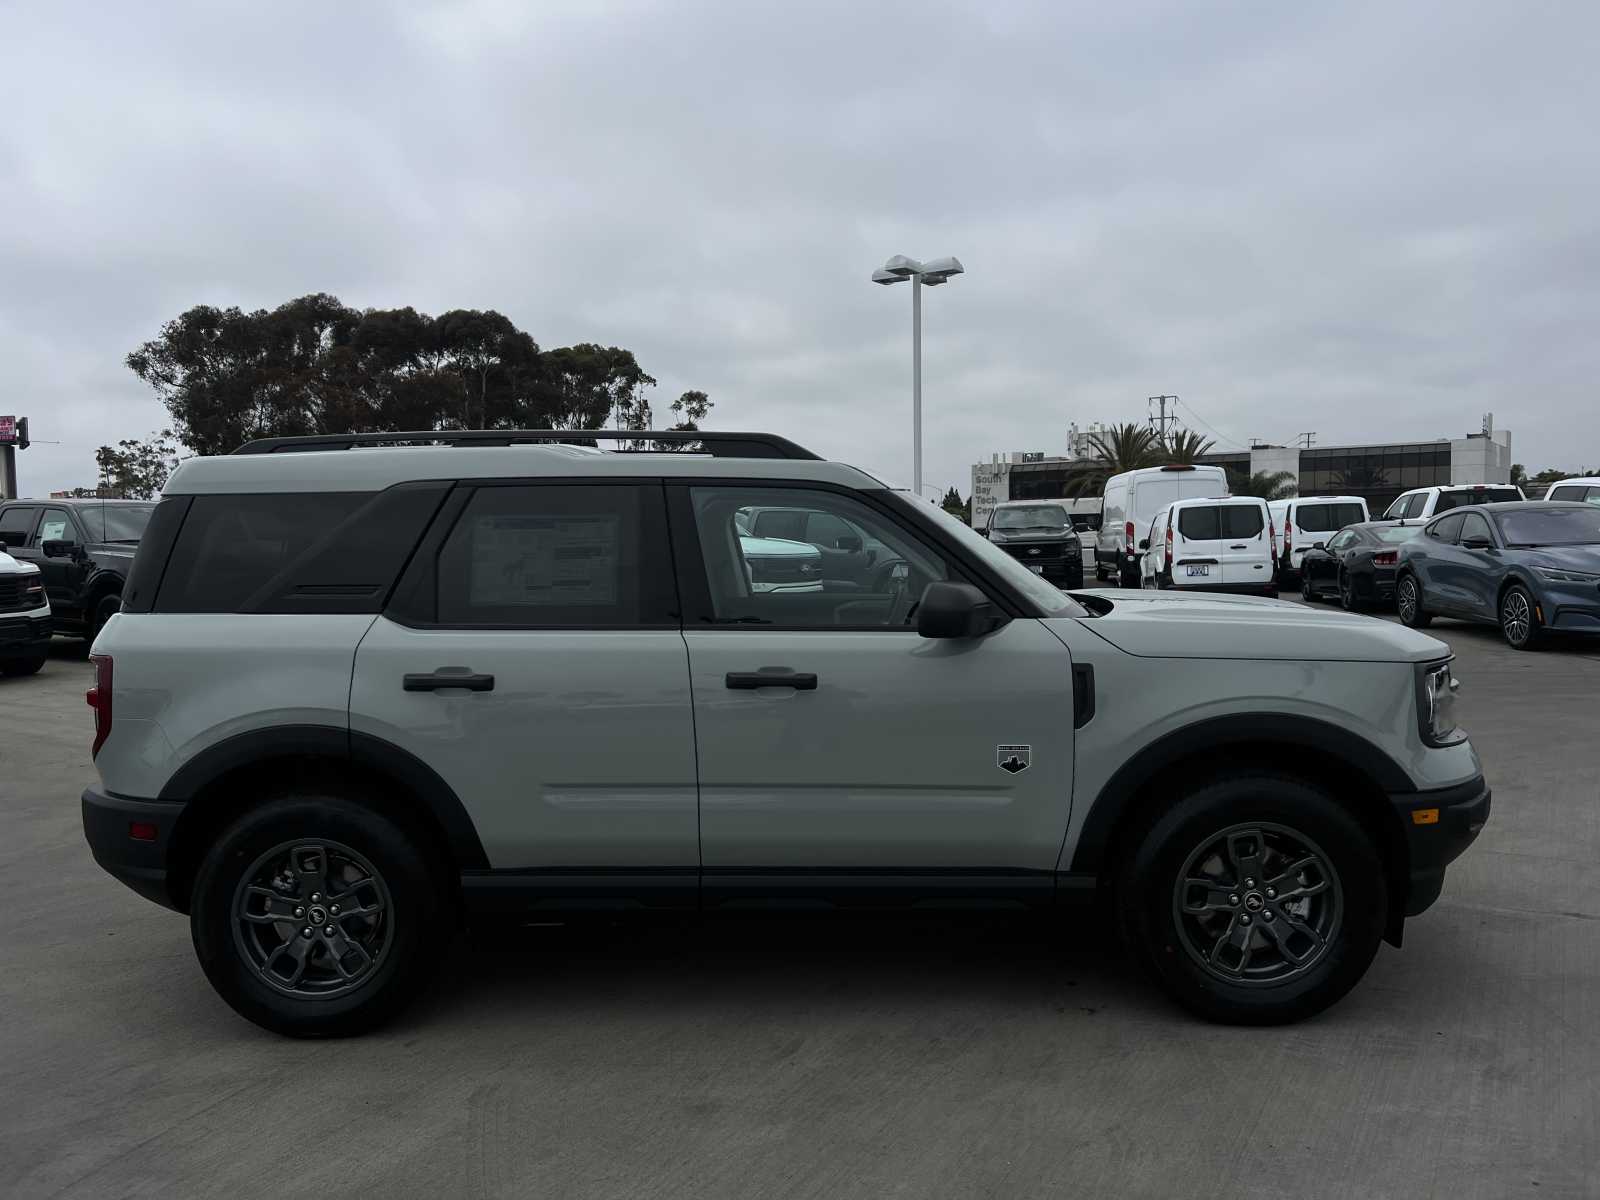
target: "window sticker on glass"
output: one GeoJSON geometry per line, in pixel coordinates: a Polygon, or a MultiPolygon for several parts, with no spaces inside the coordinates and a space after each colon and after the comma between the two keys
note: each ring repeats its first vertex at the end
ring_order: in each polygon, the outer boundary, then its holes
{"type": "Polygon", "coordinates": [[[36,540],[41,544],[45,541],[66,539],[67,535],[67,522],[65,518],[45,518],[40,525],[36,540]]]}
{"type": "Polygon", "coordinates": [[[474,523],[472,538],[470,603],[476,606],[596,606],[617,604],[620,535],[618,515],[612,514],[549,516],[481,515],[474,523]]]}

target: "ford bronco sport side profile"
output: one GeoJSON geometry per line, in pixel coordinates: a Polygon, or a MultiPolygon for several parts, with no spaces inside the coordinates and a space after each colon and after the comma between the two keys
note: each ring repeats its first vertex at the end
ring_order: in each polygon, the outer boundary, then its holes
{"type": "Polygon", "coordinates": [[[181,465],[151,520],[120,605],[93,646],[96,785],[83,794],[84,831],[99,863],[140,894],[188,915],[197,956],[217,992],[244,1017],[287,1035],[355,1034],[394,1014],[423,984],[460,923],[806,906],[885,911],[942,905],[1073,910],[1077,900],[1110,905],[1133,952],[1170,995],[1204,1017],[1243,1024],[1293,1021],[1332,1004],[1438,895],[1447,864],[1477,836],[1491,804],[1476,752],[1452,720],[1455,686],[1447,646],[1403,626],[1265,600],[1161,593],[1065,594],[938,508],[768,434],[652,434],[674,452],[612,452],[565,442],[637,438],[637,433],[496,431],[275,439],[181,465]],[[831,516],[876,549],[870,572],[836,580],[823,553],[815,588],[764,588],[746,560],[753,514],[775,510],[831,516]]]}

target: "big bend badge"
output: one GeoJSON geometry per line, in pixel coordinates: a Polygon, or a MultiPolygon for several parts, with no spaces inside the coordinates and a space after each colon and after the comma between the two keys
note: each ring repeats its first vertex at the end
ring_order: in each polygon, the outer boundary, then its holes
{"type": "Polygon", "coordinates": [[[1000,769],[1014,775],[1026,770],[1031,765],[1031,747],[1027,745],[1000,745],[996,747],[997,765],[1000,769]]]}

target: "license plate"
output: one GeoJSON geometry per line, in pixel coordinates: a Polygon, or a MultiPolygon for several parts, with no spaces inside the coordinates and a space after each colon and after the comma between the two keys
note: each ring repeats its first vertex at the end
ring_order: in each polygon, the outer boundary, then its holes
{"type": "Polygon", "coordinates": [[[1186,566],[1186,575],[1189,577],[1209,577],[1209,564],[1203,564],[1197,565],[1191,564],[1186,566]]]}
{"type": "Polygon", "coordinates": [[[1036,574],[1042,575],[1044,571],[1044,566],[1039,564],[1027,564],[1029,570],[1036,574]]]}

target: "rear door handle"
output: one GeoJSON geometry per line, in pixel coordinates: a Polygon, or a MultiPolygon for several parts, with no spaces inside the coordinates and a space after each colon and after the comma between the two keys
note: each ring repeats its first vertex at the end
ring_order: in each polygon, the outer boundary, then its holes
{"type": "Polygon", "coordinates": [[[728,672],[725,677],[726,688],[737,690],[753,690],[764,687],[788,687],[797,690],[816,690],[819,678],[813,673],[801,673],[785,667],[765,667],[753,672],[728,672]]]}
{"type": "Polygon", "coordinates": [[[475,673],[464,667],[442,667],[431,673],[408,673],[403,676],[403,690],[410,692],[420,692],[454,688],[484,692],[493,690],[495,681],[494,674],[475,673]]]}
{"type": "Polygon", "coordinates": [[[1230,545],[1230,549],[1236,550],[1240,550],[1249,548],[1247,544],[1235,544],[1231,546],[1230,545]]]}

